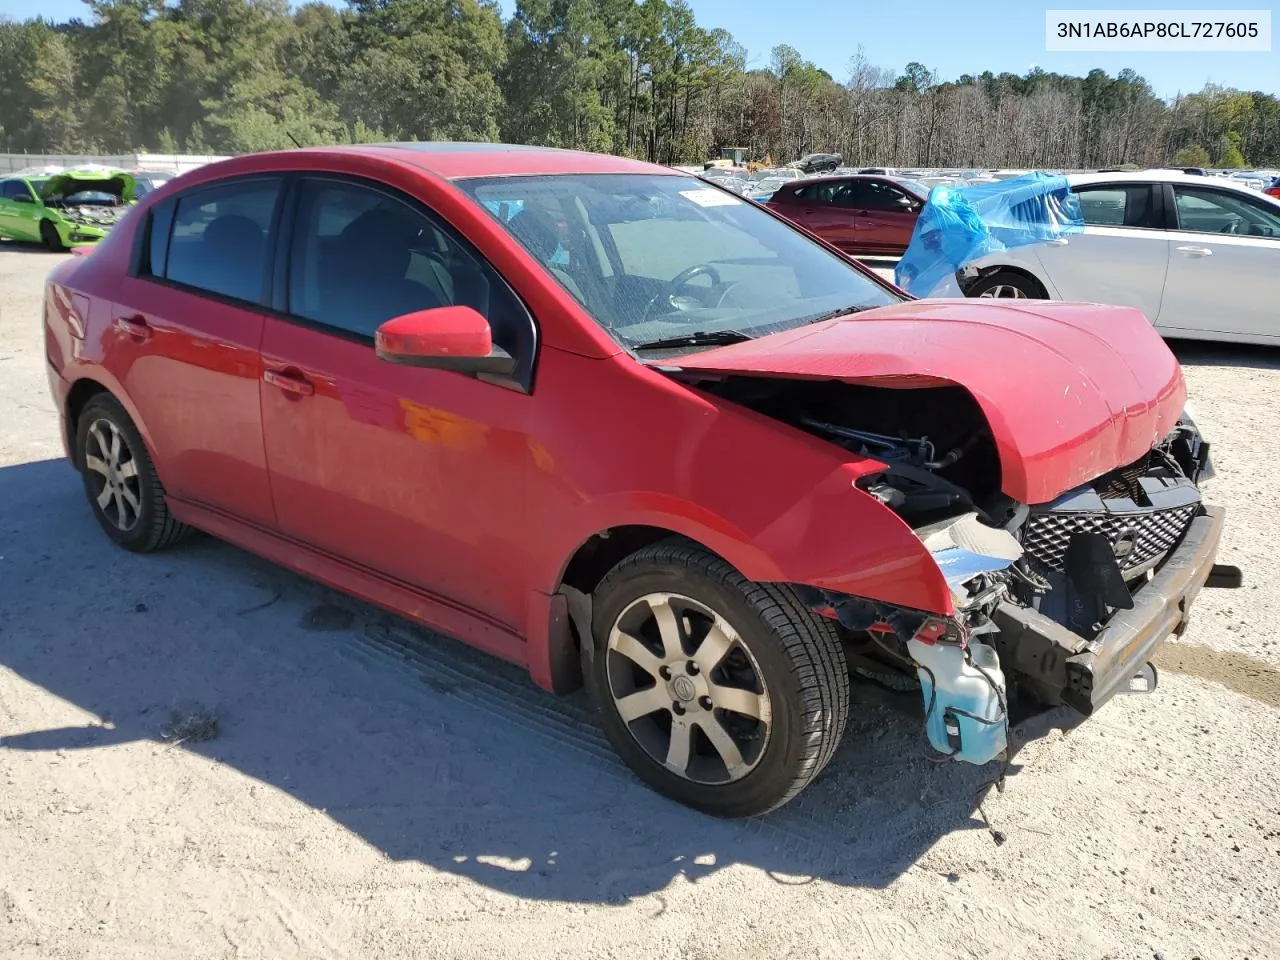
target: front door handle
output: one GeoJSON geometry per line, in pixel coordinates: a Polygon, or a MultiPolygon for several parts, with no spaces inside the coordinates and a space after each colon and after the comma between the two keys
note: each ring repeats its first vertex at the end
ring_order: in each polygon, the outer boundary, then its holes
{"type": "Polygon", "coordinates": [[[116,328],[138,342],[145,342],[151,338],[154,331],[148,322],[140,315],[136,315],[128,317],[118,317],[113,321],[116,328]]]}
{"type": "Polygon", "coordinates": [[[1175,248],[1178,251],[1189,257],[1198,258],[1200,257],[1211,256],[1213,252],[1211,248],[1196,246],[1180,246],[1175,248]]]}
{"type": "Polygon", "coordinates": [[[1046,241],[1046,245],[1059,246],[1064,246],[1068,245],[1068,239],[1063,237],[1058,237],[1046,241]]]}
{"type": "Polygon", "coordinates": [[[308,396],[314,394],[314,385],[299,373],[295,371],[279,370],[266,370],[263,374],[264,381],[288,393],[301,396],[308,396]]]}

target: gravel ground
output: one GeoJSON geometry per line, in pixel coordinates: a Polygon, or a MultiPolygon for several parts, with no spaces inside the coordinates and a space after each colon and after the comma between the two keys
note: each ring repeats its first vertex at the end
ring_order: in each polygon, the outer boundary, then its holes
{"type": "Polygon", "coordinates": [[[1005,793],[988,788],[994,771],[932,761],[916,715],[860,701],[840,754],[802,799],[763,821],[716,822],[652,795],[615,762],[578,699],[553,700],[517,672],[208,539],[149,558],[128,556],[105,542],[60,451],[42,363],[40,284],[55,256],[0,245],[0,447],[0,958],[18,958],[433,957],[535,960],[562,956],[706,960],[809,958],[1275,958],[1280,894],[1280,645],[1264,624],[1280,621],[1280,573],[1270,542],[1280,527],[1280,354],[1248,349],[1178,347],[1220,474],[1209,495],[1232,509],[1222,559],[1246,569],[1246,588],[1202,594],[1190,631],[1165,654],[1159,691],[1120,699],[1076,729],[1065,713],[1031,720],[1005,793]]]}

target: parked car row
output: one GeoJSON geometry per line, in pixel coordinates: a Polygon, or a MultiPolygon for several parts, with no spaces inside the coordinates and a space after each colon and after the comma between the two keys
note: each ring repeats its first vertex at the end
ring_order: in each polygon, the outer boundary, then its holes
{"type": "Polygon", "coordinates": [[[163,168],[139,168],[129,171],[96,165],[82,165],[69,170],[54,166],[30,170],[0,178],[0,239],[42,243],[52,251],[97,244],[137,199],[171,179],[177,173],[163,168]]]}
{"type": "MultiPolygon", "coordinates": [[[[682,173],[618,157],[492,144],[419,143],[305,149],[247,156],[205,166],[147,193],[90,256],[60,261],[47,279],[44,316],[49,382],[68,456],[102,532],[126,551],[154,552],[202,530],[527,668],[536,683],[559,694],[587,685],[608,738],[637,775],[667,796],[719,816],[757,815],[790,801],[833,761],[850,713],[850,667],[918,697],[928,742],[942,755],[979,765],[1008,756],[1012,704],[1066,705],[1088,716],[1132,684],[1205,586],[1237,585],[1214,564],[1225,512],[1202,503],[1199,484],[1213,473],[1175,357],[1133,307],[912,298],[766,206],[682,173]]],[[[924,198],[887,175],[792,180],[784,188],[802,207],[811,188],[837,208],[902,214],[924,198]]],[[[1209,229],[1216,213],[1187,207],[1209,229]]]]}
{"type": "Polygon", "coordinates": [[[1078,200],[1085,227],[1078,235],[988,255],[967,266],[959,284],[967,297],[1089,301],[1129,306],[1139,309],[1160,333],[1170,337],[1275,344],[1280,341],[1280,199],[1255,190],[1232,178],[1207,177],[1170,171],[1145,171],[1072,175],[1066,178],[1078,200]]]}

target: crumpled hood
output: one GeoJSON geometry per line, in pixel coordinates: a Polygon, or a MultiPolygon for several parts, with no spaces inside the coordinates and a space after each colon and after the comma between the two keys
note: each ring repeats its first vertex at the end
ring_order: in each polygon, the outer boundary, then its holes
{"type": "Polygon", "coordinates": [[[94,191],[108,193],[127,201],[134,198],[136,190],[136,180],[132,175],[123,171],[90,171],[68,171],[51,175],[42,186],[40,192],[43,199],[69,196],[82,191],[94,191]]]}
{"type": "Polygon", "coordinates": [[[663,361],[663,366],[713,373],[835,380],[886,387],[962,386],[976,398],[990,426],[1001,457],[1003,492],[1024,503],[1044,503],[1111,470],[1135,462],[1173,429],[1186,404],[1185,386],[1177,360],[1138,309],[1080,303],[938,299],[907,302],[744,342],[663,361]]]}

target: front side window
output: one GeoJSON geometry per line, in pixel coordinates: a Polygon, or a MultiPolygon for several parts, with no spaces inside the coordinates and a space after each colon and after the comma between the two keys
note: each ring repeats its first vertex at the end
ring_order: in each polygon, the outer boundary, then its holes
{"type": "Polygon", "coordinates": [[[195,190],[178,198],[168,241],[167,260],[157,245],[165,238],[152,235],[152,265],[165,263],[164,278],[199,290],[250,302],[265,302],[267,269],[269,260],[268,235],[281,190],[279,179],[255,180],[221,184],[195,190]]]}
{"type": "Polygon", "coordinates": [[[916,201],[905,192],[883,181],[868,180],[861,181],[858,193],[858,206],[862,209],[873,211],[896,212],[906,212],[916,205],[916,201]]]}
{"type": "Polygon", "coordinates": [[[16,200],[31,199],[31,194],[28,188],[24,182],[19,180],[0,181],[0,198],[11,200],[16,200]]]}
{"type": "MultiPolygon", "coordinates": [[[[296,316],[370,339],[386,320],[417,311],[446,306],[470,306],[489,320],[494,342],[514,356],[523,351],[531,329],[525,310],[488,264],[479,260],[421,211],[386,192],[355,183],[317,178],[305,181],[300,189],[289,266],[289,311],[296,316]]],[[[499,219],[518,216],[519,206],[496,204],[490,210],[499,219]]]]}
{"type": "Polygon", "coordinates": [[[834,312],[850,312],[898,302],[899,297],[862,273],[845,258],[822,247],[751,202],[685,177],[653,173],[484,178],[457,181],[486,211],[519,205],[519,212],[506,221],[491,214],[596,321],[623,345],[639,350],[663,340],[694,332],[740,333],[747,338],[802,325],[834,312]]]}
{"type": "Polygon", "coordinates": [[[1280,214],[1263,207],[1248,197],[1222,191],[1177,185],[1173,186],[1179,229],[1185,231],[1231,234],[1273,238],[1280,237],[1280,214]]]}

